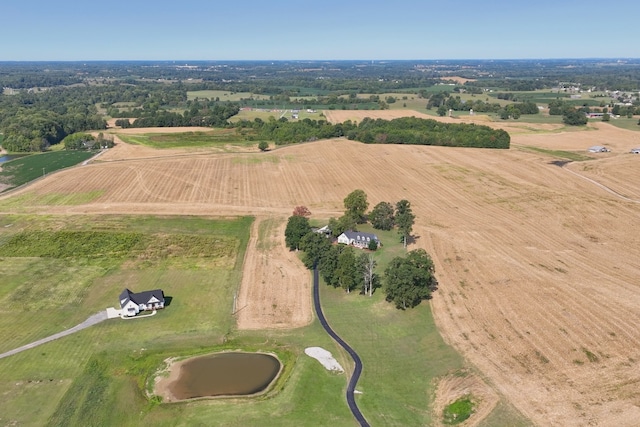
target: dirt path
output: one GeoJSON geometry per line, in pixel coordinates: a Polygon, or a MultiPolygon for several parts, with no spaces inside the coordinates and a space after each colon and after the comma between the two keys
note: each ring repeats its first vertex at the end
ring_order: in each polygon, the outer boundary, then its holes
{"type": "Polygon", "coordinates": [[[274,215],[257,217],[252,226],[250,240],[247,248],[243,270],[243,277],[236,303],[237,324],[239,329],[255,329],[292,328],[304,326],[312,321],[311,292],[310,273],[302,266],[295,253],[288,250],[284,244],[284,230],[287,220],[282,216],[274,215]]]}
{"type": "Polygon", "coordinates": [[[0,359],[34,348],[38,346],[52,341],[69,335],[104,321],[108,319],[106,310],[91,316],[81,323],[73,327],[45,338],[33,342],[15,349],[0,354],[0,359]]]}

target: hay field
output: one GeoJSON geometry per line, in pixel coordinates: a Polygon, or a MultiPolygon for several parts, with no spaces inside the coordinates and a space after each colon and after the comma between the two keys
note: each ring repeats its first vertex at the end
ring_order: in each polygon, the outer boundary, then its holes
{"type": "MultiPolygon", "coordinates": [[[[581,132],[514,132],[511,150],[497,150],[412,146],[365,145],[345,140],[322,141],[283,148],[266,153],[166,156],[125,160],[116,153],[127,148],[123,143],[113,150],[114,161],[104,161],[60,172],[0,200],[0,211],[69,213],[140,213],[206,215],[254,214],[260,217],[286,219],[295,205],[306,204],[316,217],[339,216],[343,198],[356,187],[366,191],[371,207],[380,201],[411,200],[416,216],[415,247],[424,247],[433,256],[440,285],[431,302],[437,325],[445,339],[478,369],[488,384],[538,425],[574,426],[583,425],[636,426],[640,418],[640,295],[638,291],[640,272],[640,206],[636,183],[640,179],[639,156],[626,155],[624,148],[638,145],[638,134],[602,124],[581,132]],[[563,168],[552,164],[553,157],[519,148],[528,146],[581,151],[597,143],[611,146],[614,152],[563,168]],[[599,182],[628,199],[601,188],[599,182]],[[571,170],[594,180],[588,181],[571,170]]],[[[280,292],[275,303],[272,294],[260,304],[251,300],[266,328],[306,318],[305,293],[280,292]],[[282,305],[300,310],[281,311],[276,308],[282,305]]],[[[278,251],[272,251],[273,259],[252,264],[278,266],[278,251]]],[[[257,278],[269,270],[263,267],[252,274],[257,278]]]]}

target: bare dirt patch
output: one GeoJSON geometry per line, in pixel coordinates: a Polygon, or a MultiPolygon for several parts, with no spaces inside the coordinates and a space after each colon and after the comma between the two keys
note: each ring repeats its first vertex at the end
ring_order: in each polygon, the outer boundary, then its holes
{"type": "MultiPolygon", "coordinates": [[[[569,168],[603,181],[614,190],[633,195],[632,183],[640,182],[640,168],[624,147],[638,146],[637,134],[601,124],[580,132],[512,133],[512,150],[498,150],[413,146],[367,145],[343,139],[302,144],[265,153],[182,156],[97,163],[59,172],[15,193],[15,197],[29,193],[20,206],[21,211],[39,213],[123,213],[209,215],[257,215],[256,226],[270,218],[287,219],[295,205],[305,204],[318,217],[340,216],[344,197],[358,187],[367,193],[371,207],[381,201],[410,200],[416,216],[415,243],[409,248],[424,247],[433,257],[440,286],[430,303],[441,335],[481,372],[488,385],[539,426],[633,426],[640,417],[640,312],[640,240],[637,228],[640,204],[626,201],[552,163],[553,157],[521,148],[525,146],[581,151],[596,143],[611,146],[614,151],[588,162],[572,164],[569,168]],[[102,195],[81,206],[45,205],[47,195],[97,191],[102,195]]],[[[290,327],[308,322],[297,308],[311,304],[310,277],[285,247],[264,252],[249,249],[246,264],[247,296],[240,296],[238,323],[247,329],[260,323],[290,327]],[[292,310],[280,318],[279,309],[292,310]],[[305,290],[293,295],[297,285],[305,290]]],[[[281,230],[272,232],[274,242],[283,235],[281,230]]],[[[257,239],[251,248],[261,245],[257,239]]]]}
{"type": "Polygon", "coordinates": [[[304,268],[294,252],[290,252],[285,246],[283,237],[286,224],[286,218],[266,218],[260,217],[254,222],[244,264],[242,282],[236,305],[237,324],[239,329],[295,328],[309,324],[312,319],[311,288],[311,278],[308,270],[304,268]],[[273,225],[267,228],[268,222],[273,225]]]}
{"type": "Polygon", "coordinates": [[[179,400],[173,394],[171,391],[171,385],[179,379],[181,367],[187,360],[177,361],[173,358],[165,359],[165,366],[163,370],[157,373],[154,379],[154,384],[153,393],[156,395],[161,397],[163,402],[174,402],[179,400]]]}
{"type": "Polygon", "coordinates": [[[474,411],[471,417],[465,421],[457,425],[463,427],[469,427],[476,426],[487,417],[499,402],[499,395],[493,390],[476,375],[471,373],[459,373],[449,375],[440,379],[437,384],[435,397],[433,401],[433,417],[436,426],[445,426],[442,422],[444,409],[449,405],[457,400],[468,396],[474,404],[474,411]]]}

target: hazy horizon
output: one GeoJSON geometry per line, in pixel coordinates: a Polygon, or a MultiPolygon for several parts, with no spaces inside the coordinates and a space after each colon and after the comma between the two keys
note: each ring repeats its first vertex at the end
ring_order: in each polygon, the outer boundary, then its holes
{"type": "MultiPolygon", "coordinates": [[[[454,60],[489,59],[496,60],[545,59],[626,59],[639,57],[633,40],[631,25],[613,14],[603,15],[603,4],[594,0],[585,0],[578,5],[546,0],[524,4],[499,0],[487,3],[461,0],[452,5],[439,2],[408,0],[392,3],[374,0],[366,4],[329,0],[319,3],[303,3],[285,0],[275,3],[246,0],[240,8],[227,3],[215,3],[203,0],[187,0],[178,4],[159,1],[140,0],[136,2],[114,0],[106,4],[65,0],[46,2],[39,0],[25,0],[3,5],[4,22],[0,29],[0,62],[101,61],[233,61],[454,60]]],[[[626,16],[638,16],[640,3],[623,0],[615,5],[626,16]]]]}

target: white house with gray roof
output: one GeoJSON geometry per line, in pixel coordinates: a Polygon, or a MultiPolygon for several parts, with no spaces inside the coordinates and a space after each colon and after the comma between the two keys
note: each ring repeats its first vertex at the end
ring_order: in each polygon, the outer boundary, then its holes
{"type": "Polygon", "coordinates": [[[120,304],[123,314],[129,316],[134,316],[141,311],[148,310],[155,310],[164,308],[165,301],[164,292],[160,289],[145,291],[139,293],[135,293],[126,288],[120,295],[120,304]]]}
{"type": "Polygon", "coordinates": [[[337,241],[342,244],[351,245],[360,248],[367,248],[372,240],[376,242],[379,248],[380,244],[381,244],[376,234],[347,230],[337,237],[337,241]]]}

